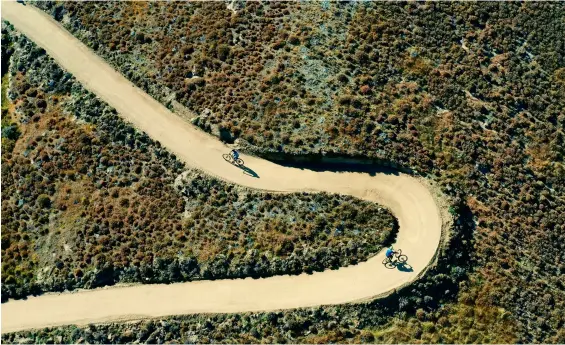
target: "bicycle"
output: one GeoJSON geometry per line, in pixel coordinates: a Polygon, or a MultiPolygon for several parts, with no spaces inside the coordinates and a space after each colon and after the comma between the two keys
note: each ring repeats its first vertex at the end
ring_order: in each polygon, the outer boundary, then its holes
{"type": "Polygon", "coordinates": [[[240,158],[239,158],[236,160],[234,160],[233,156],[230,154],[222,154],[223,158],[228,162],[237,166],[244,166],[244,161],[240,158]]]}
{"type": "Polygon", "coordinates": [[[385,258],[382,263],[387,268],[391,269],[395,267],[399,263],[405,263],[408,259],[407,255],[403,254],[401,249],[397,249],[399,250],[395,250],[394,254],[390,257],[385,257],[385,258]]]}

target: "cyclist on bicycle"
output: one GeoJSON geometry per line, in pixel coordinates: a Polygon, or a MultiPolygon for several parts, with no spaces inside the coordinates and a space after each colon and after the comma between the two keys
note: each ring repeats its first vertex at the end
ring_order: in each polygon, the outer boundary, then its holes
{"type": "Polygon", "coordinates": [[[236,161],[239,159],[239,154],[237,150],[234,149],[230,152],[235,162],[236,161]]]}
{"type": "Polygon", "coordinates": [[[398,252],[394,251],[393,247],[392,246],[390,247],[386,250],[385,256],[390,260],[392,260],[393,256],[398,252]]]}

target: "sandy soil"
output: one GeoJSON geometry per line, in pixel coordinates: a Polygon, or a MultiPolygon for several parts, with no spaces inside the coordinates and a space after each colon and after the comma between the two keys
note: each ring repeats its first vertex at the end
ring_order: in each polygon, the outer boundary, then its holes
{"type": "Polygon", "coordinates": [[[372,176],[364,173],[317,172],[281,166],[250,156],[242,155],[247,167],[253,170],[260,178],[250,177],[240,169],[225,162],[221,155],[230,149],[210,136],[191,126],[128,81],[48,16],[31,6],[2,1],[2,16],[46,51],[90,90],[114,107],[123,118],[158,141],[188,164],[220,178],[252,188],[289,192],[296,191],[323,191],[345,194],[376,202],[388,207],[399,220],[400,230],[395,246],[408,255],[413,271],[409,272],[386,268],[381,264],[384,257],[382,253],[364,263],[336,270],[296,276],[280,276],[263,279],[252,279],[205,281],[164,285],[140,285],[125,287],[115,287],[70,293],[50,294],[2,304],[2,332],[67,324],[79,324],[205,312],[234,312],[270,310],[352,302],[367,299],[392,290],[414,280],[431,263],[440,244],[444,211],[437,202],[430,188],[417,179],[403,174],[376,173],[372,176]]]}

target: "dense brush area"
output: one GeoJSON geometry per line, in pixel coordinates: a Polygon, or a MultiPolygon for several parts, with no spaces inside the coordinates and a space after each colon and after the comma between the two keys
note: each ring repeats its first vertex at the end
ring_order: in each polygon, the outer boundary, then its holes
{"type": "Polygon", "coordinates": [[[2,33],[3,49],[13,61],[3,80],[3,87],[2,134],[2,300],[42,292],[133,282],[162,283],[193,280],[297,274],[350,265],[367,259],[393,240],[397,230],[396,221],[388,210],[375,204],[346,196],[304,193],[286,194],[263,193],[232,185],[190,170],[146,135],[135,130],[119,118],[115,111],[88,92],[39,48],[6,25],[2,33]]]}

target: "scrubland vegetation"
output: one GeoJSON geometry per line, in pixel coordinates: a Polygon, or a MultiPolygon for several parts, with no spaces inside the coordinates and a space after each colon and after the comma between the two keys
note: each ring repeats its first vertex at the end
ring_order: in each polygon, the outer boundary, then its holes
{"type": "Polygon", "coordinates": [[[157,283],[206,279],[267,276],[317,271],[356,263],[367,259],[393,240],[397,230],[396,221],[389,211],[374,204],[350,197],[325,194],[276,194],[253,191],[226,183],[185,168],[179,161],[144,134],[136,131],[117,116],[116,112],[80,86],[71,75],[61,70],[45,52],[6,26],[3,32],[3,42],[10,43],[14,51],[10,71],[4,80],[10,80],[9,101],[12,105],[2,113],[2,299],[49,291],[79,288],[89,288],[121,282],[157,283]]]}
{"type": "Polygon", "coordinates": [[[221,128],[224,140],[240,139],[254,145],[256,152],[311,153],[322,152],[389,160],[436,180],[447,194],[461,201],[453,213],[458,215],[453,238],[442,252],[438,265],[417,282],[386,299],[361,306],[325,307],[281,313],[187,317],[122,325],[60,328],[3,336],[7,339],[27,338],[36,342],[62,335],[64,341],[107,339],[113,342],[139,341],[252,342],[529,342],[565,342],[565,68],[564,3],[325,3],[240,3],[236,15],[221,3],[43,3],[38,4],[138,85],[163,102],[177,101],[200,116],[194,123],[217,134],[221,128]]]}

